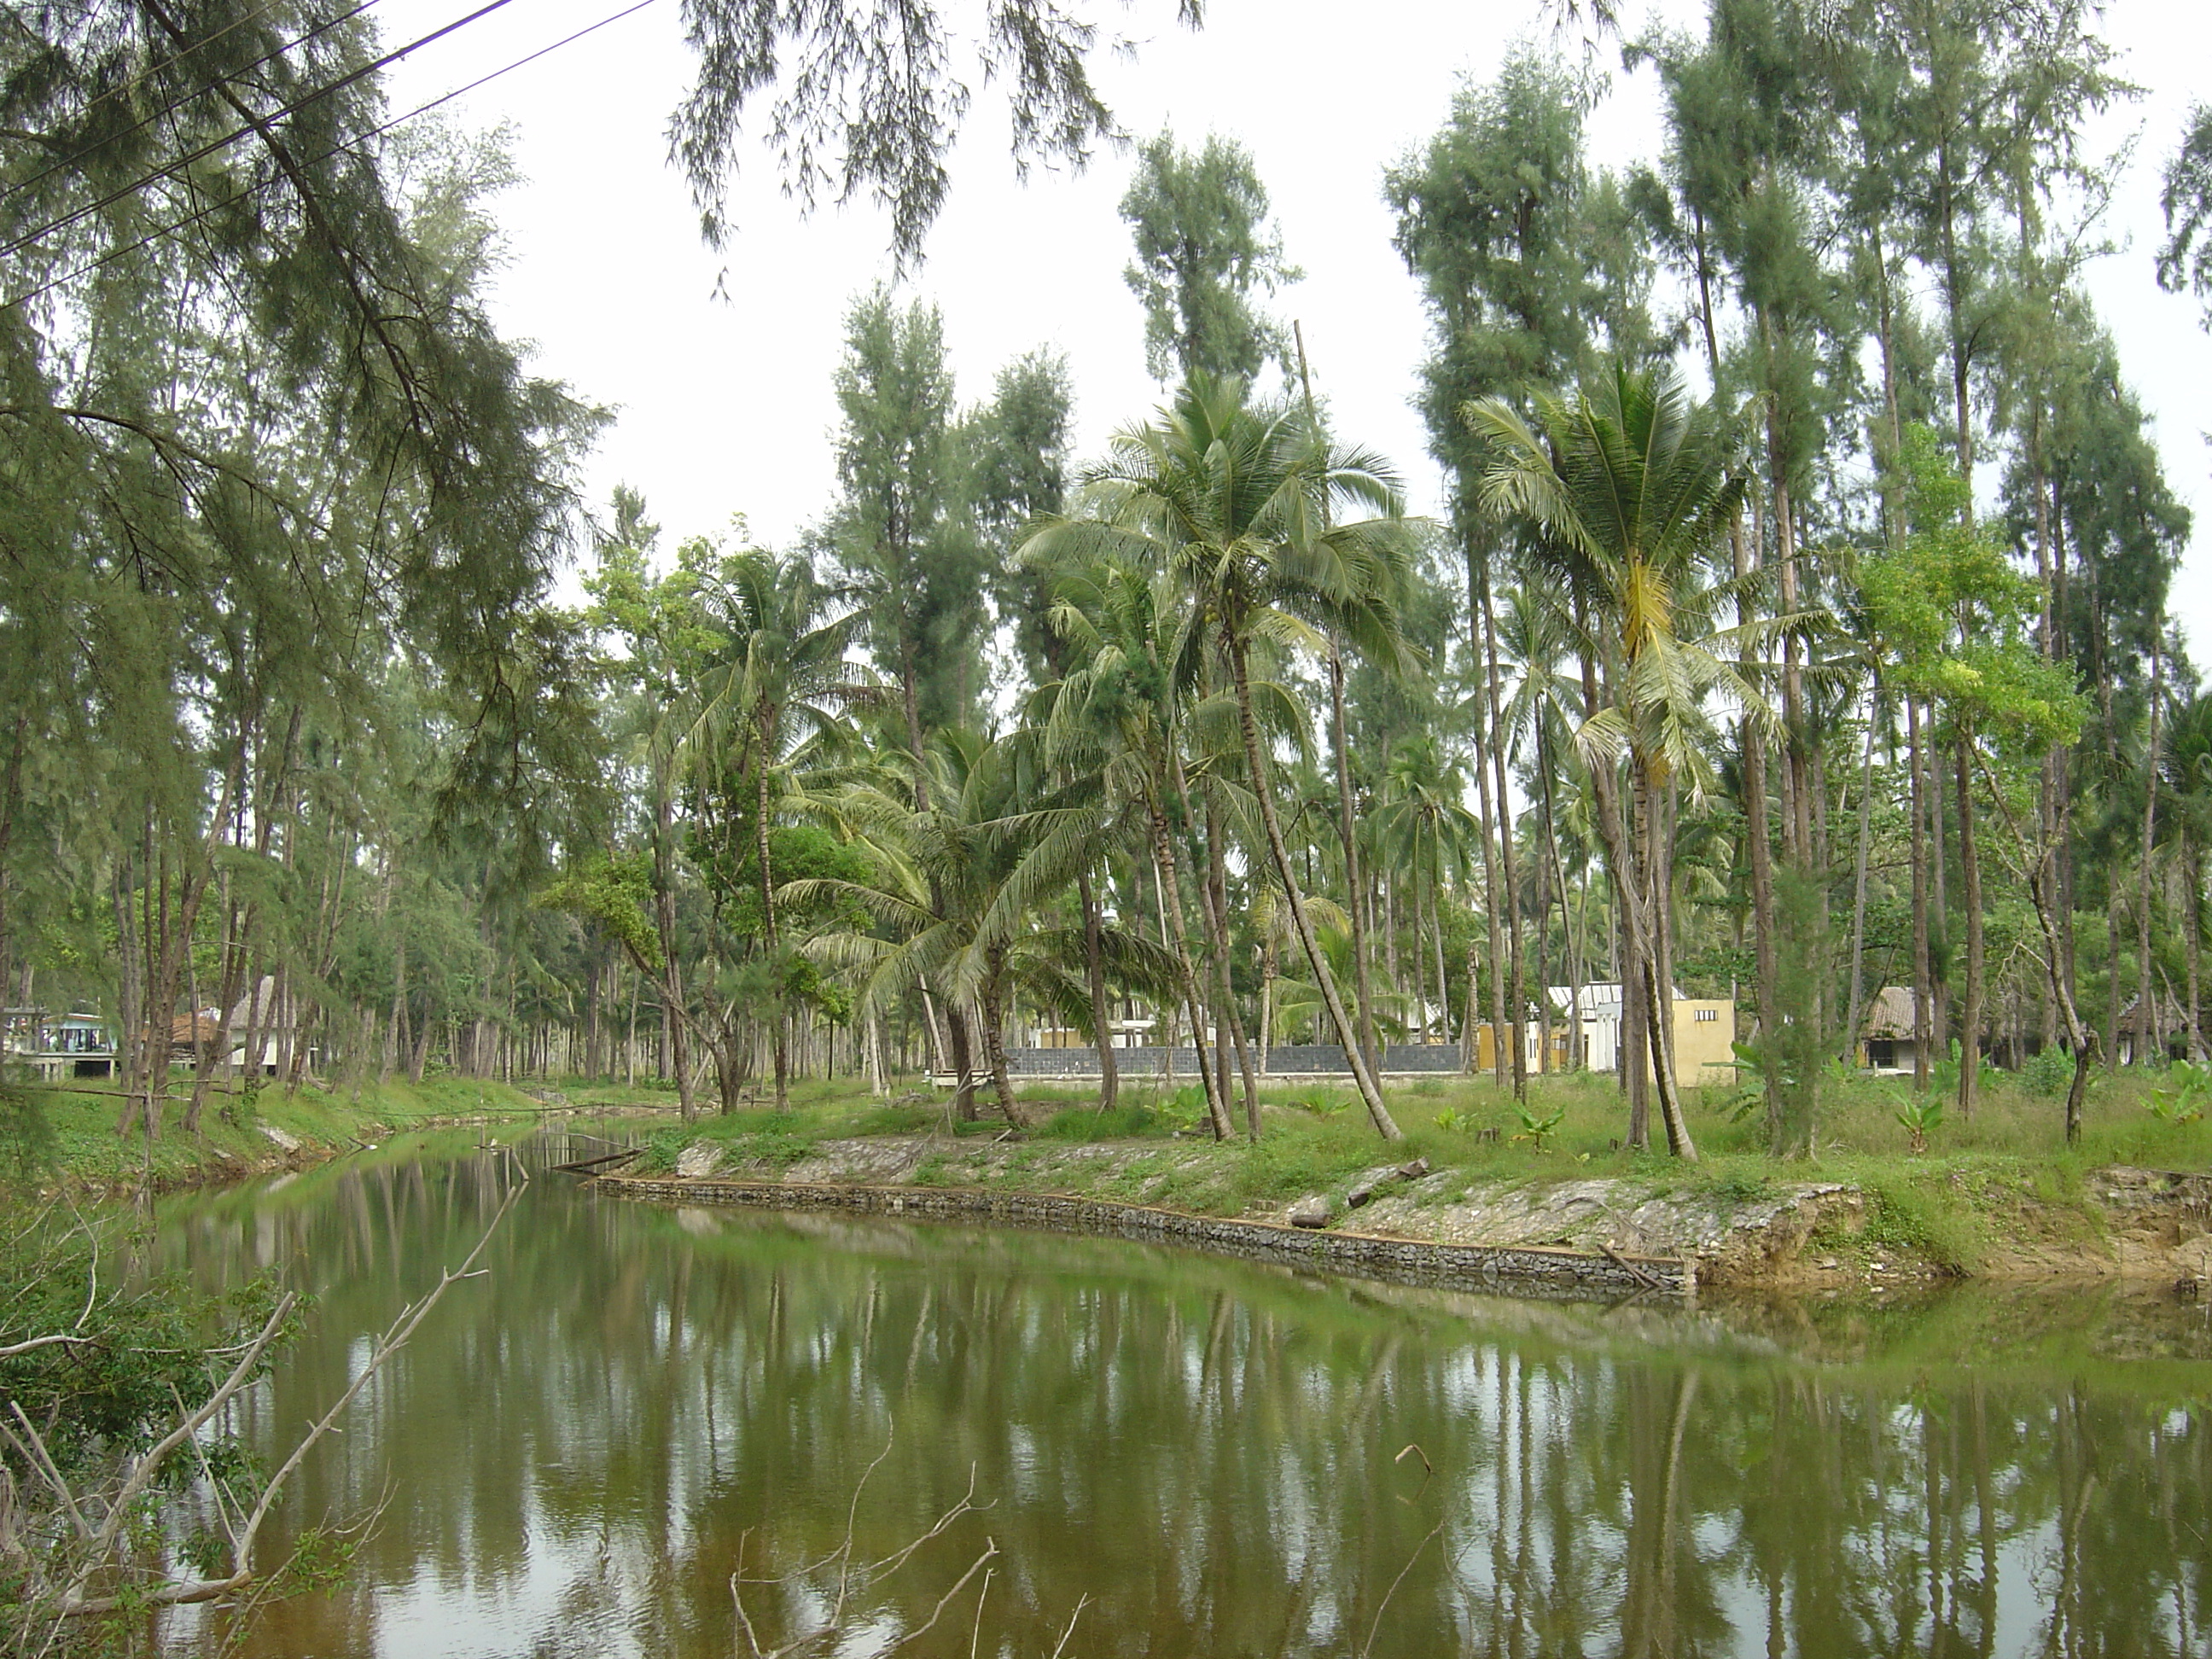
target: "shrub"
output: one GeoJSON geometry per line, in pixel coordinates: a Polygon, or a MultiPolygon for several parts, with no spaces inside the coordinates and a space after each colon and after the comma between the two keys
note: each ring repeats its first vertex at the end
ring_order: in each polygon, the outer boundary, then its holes
{"type": "Polygon", "coordinates": [[[2033,1095],[2042,1098],[2063,1098],[2070,1085],[2074,1067],[2072,1056],[2055,1047],[2044,1049],[2028,1058],[2018,1072],[2022,1086],[2033,1095]]]}
{"type": "Polygon", "coordinates": [[[1071,1141],[1091,1142],[1134,1138],[1158,1131],[1164,1122],[1159,1113],[1142,1106],[1118,1106],[1109,1110],[1075,1106],[1060,1111],[1034,1132],[1039,1137],[1071,1141]]]}

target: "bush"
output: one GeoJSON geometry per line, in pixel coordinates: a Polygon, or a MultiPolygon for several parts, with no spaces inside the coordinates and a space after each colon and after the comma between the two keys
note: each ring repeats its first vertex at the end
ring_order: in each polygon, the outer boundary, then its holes
{"type": "Polygon", "coordinates": [[[2043,1098],[2063,1098],[2070,1085],[2074,1067],[2073,1057],[2055,1046],[2040,1051],[2026,1060],[2018,1073],[2022,1086],[2032,1095],[2043,1098]]]}
{"type": "Polygon", "coordinates": [[[1033,1133],[1042,1138],[1079,1142],[1091,1142],[1135,1138],[1160,1133],[1164,1121],[1160,1114],[1143,1106],[1120,1106],[1104,1112],[1096,1108],[1073,1107],[1061,1110],[1033,1133]]]}

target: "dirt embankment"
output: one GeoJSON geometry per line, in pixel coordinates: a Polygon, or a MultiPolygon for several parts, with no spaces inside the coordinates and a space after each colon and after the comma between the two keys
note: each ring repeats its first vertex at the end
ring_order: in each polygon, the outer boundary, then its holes
{"type": "MultiPolygon", "coordinates": [[[[1881,1194],[1846,1182],[1762,1182],[1755,1187],[1623,1177],[1471,1183],[1463,1170],[1408,1175],[1385,1165],[1281,1201],[1234,1206],[1199,1200],[1204,1211],[1380,1237],[1492,1247],[1547,1247],[1694,1261],[1699,1285],[1814,1289],[1847,1284],[1896,1285],[1964,1273],[1993,1279],[2120,1278],[2161,1281],[2212,1295],[2212,1177],[2123,1167],[2095,1170],[2073,1200],[2040,1200],[2023,1190],[1957,1189],[1942,1202],[1972,1218],[1972,1257],[1939,1249],[1881,1194]]],[[[1170,1152],[1134,1143],[1057,1146],[883,1137],[820,1141],[795,1163],[734,1160],[711,1141],[688,1147],[678,1163],[678,1177],[737,1176],[806,1184],[955,1186],[1107,1198],[1168,1207],[1193,1207],[1185,1194],[1202,1191],[1221,1154],[1198,1146],[1170,1152]]]]}

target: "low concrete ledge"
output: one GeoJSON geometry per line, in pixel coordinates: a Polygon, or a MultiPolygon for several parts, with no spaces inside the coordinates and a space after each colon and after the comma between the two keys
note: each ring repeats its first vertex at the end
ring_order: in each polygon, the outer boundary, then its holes
{"type": "Polygon", "coordinates": [[[970,1189],[609,1176],[593,1184],[623,1196],[665,1202],[781,1211],[831,1210],[884,1215],[981,1220],[1053,1231],[1176,1243],[1240,1258],[1323,1269],[1392,1282],[1556,1300],[1613,1301],[1640,1295],[1687,1301],[1695,1291],[1695,1266],[1685,1259],[1589,1254],[1547,1246],[1479,1246],[1435,1243],[1227,1218],[1063,1195],[970,1189]]]}

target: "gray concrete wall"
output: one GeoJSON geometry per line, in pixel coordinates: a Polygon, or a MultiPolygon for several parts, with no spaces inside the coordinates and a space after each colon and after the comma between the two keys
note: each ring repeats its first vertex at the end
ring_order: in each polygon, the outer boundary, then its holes
{"type": "MultiPolygon", "coordinates": [[[[1100,1061],[1095,1047],[1016,1048],[1007,1049],[1008,1073],[1014,1078],[1091,1078],[1099,1075],[1100,1061]]],[[[1278,1045],[1269,1048],[1266,1072],[1272,1075],[1352,1077],[1345,1051],[1340,1044],[1278,1045]]],[[[1195,1080],[1200,1062],[1198,1050],[1184,1045],[1172,1050],[1172,1066],[1164,1064],[1170,1051],[1162,1047],[1118,1048],[1114,1051],[1119,1073],[1128,1076],[1153,1076],[1170,1071],[1176,1077],[1195,1080]]],[[[1461,1069],[1459,1045],[1392,1045],[1384,1047],[1382,1068],[1386,1073],[1457,1073],[1461,1069]]]]}

